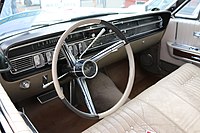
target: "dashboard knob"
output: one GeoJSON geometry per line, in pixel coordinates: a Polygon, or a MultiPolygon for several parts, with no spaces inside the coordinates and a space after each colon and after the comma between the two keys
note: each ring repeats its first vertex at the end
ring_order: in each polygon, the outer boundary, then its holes
{"type": "Polygon", "coordinates": [[[94,38],[96,36],[95,33],[92,33],[92,37],[94,38]]]}
{"type": "Polygon", "coordinates": [[[28,80],[24,80],[20,82],[20,88],[25,89],[26,89],[30,88],[31,84],[32,83],[28,80]]]}

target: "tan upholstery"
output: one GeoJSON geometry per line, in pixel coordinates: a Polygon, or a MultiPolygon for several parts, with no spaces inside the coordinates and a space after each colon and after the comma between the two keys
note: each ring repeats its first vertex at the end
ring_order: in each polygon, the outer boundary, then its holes
{"type": "Polygon", "coordinates": [[[9,124],[14,132],[17,133],[31,133],[31,130],[30,129],[26,124],[22,118],[20,114],[13,104],[12,102],[5,91],[2,85],[0,83],[0,101],[1,101],[3,106],[1,107],[6,110],[7,121],[9,121],[9,124]]]}
{"type": "Polygon", "coordinates": [[[83,132],[86,133],[100,133],[98,132],[107,133],[147,133],[148,131],[152,132],[161,133],[178,133],[183,132],[192,133],[196,133],[200,132],[200,68],[197,67],[191,64],[185,64],[177,70],[160,81],[126,104],[113,114],[105,118],[99,122],[83,132]]]}

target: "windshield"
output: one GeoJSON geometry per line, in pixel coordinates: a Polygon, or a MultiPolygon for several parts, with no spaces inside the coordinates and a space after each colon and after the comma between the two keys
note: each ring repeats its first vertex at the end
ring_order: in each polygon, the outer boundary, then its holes
{"type": "MultiPolygon", "coordinates": [[[[1,0],[1,4],[2,2],[3,4],[0,17],[2,18],[5,17],[18,13],[33,10],[53,10],[55,11],[63,9],[72,9],[77,8],[75,9],[79,10],[79,8],[102,8],[106,9],[111,8],[122,8],[124,9],[128,7],[135,6],[148,6],[147,10],[151,10],[153,8],[157,8],[164,9],[172,3],[173,3],[178,0],[114,0],[116,1],[108,0],[1,0]]],[[[142,10],[136,10],[132,9],[132,11],[140,12],[142,10]]]]}
{"type": "Polygon", "coordinates": [[[30,29],[36,26],[45,26],[56,23],[73,20],[79,18],[100,16],[119,13],[137,13],[146,11],[150,10],[154,8],[158,8],[164,10],[171,4],[176,2],[178,0],[114,0],[116,1],[110,0],[1,0],[1,6],[0,11],[1,9],[0,20],[0,36],[13,32],[24,29],[30,29]]]}

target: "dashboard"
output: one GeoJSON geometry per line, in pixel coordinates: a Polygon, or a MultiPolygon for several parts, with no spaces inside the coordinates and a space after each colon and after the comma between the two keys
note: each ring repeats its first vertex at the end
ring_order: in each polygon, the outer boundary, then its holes
{"type": "MultiPolygon", "coordinates": [[[[2,42],[0,46],[2,50],[3,50],[11,65],[11,70],[7,72],[1,74],[1,81],[4,87],[8,93],[14,101],[19,101],[23,99],[40,93],[52,88],[52,86],[47,89],[42,88],[43,84],[51,81],[51,67],[53,52],[58,40],[64,31],[66,29],[73,25],[77,21],[71,21],[73,22],[68,22],[49,26],[31,31],[9,38],[2,42]]],[[[133,48],[133,49],[138,46],[140,50],[146,48],[150,45],[156,44],[160,41],[163,34],[168,24],[170,17],[170,12],[160,11],[158,12],[151,12],[139,15],[135,14],[121,14],[104,16],[98,18],[109,22],[120,30],[124,34],[126,38],[133,48]]],[[[102,28],[105,28],[105,32],[95,43],[87,52],[85,56],[89,56],[104,49],[119,40],[115,33],[108,27],[104,27],[104,25],[96,25],[85,25],[77,29],[71,33],[65,41],[69,48],[75,58],[78,58],[98,34],[102,28]]],[[[66,64],[66,60],[62,52],[60,52],[58,65],[60,66],[59,72],[63,73],[63,71],[68,71],[63,69],[63,64],[66,64]]]]}

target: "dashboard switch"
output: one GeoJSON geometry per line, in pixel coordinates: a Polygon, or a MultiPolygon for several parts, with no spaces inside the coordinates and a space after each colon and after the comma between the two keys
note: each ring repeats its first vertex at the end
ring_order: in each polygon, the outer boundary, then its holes
{"type": "Polygon", "coordinates": [[[78,49],[76,45],[73,45],[73,55],[76,56],[78,55],[78,49]]]}
{"type": "Polygon", "coordinates": [[[39,68],[45,65],[45,63],[44,56],[41,54],[37,54],[39,55],[36,55],[33,57],[36,69],[37,68],[39,68]]]}
{"type": "Polygon", "coordinates": [[[86,50],[87,46],[86,42],[82,42],[82,47],[84,52],[86,50]]]}
{"type": "Polygon", "coordinates": [[[48,82],[48,75],[43,75],[42,78],[43,85],[47,84],[48,82]]]}
{"type": "Polygon", "coordinates": [[[79,51],[80,55],[84,50],[83,49],[82,43],[79,43],[78,46],[79,51]]]}
{"type": "Polygon", "coordinates": [[[53,54],[50,50],[49,52],[46,52],[46,57],[48,64],[51,64],[53,56],[53,54]]]}

